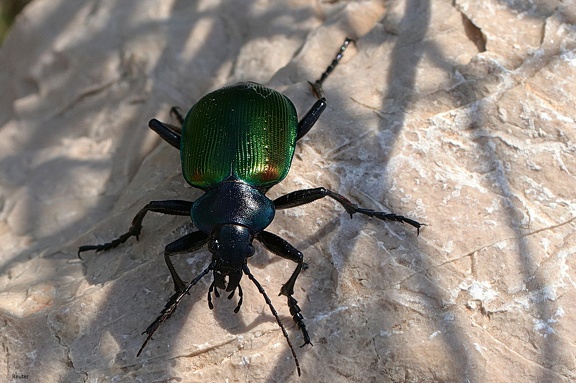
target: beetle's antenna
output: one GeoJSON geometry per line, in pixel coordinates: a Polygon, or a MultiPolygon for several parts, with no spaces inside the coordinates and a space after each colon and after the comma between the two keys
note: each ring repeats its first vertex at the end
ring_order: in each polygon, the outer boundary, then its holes
{"type": "Polygon", "coordinates": [[[298,360],[292,344],[289,338],[286,330],[279,317],[277,312],[272,304],[271,300],[266,293],[264,289],[251,273],[247,265],[248,264],[243,264],[243,271],[248,277],[255,285],[264,298],[271,311],[283,333],[284,336],[288,344],[294,359],[297,368],[298,376],[301,376],[301,372],[299,362],[298,360]]]}
{"type": "Polygon", "coordinates": [[[137,353],[137,357],[139,356],[152,336],[161,324],[165,321],[173,314],[183,297],[188,294],[190,289],[196,284],[207,274],[215,267],[216,262],[214,259],[209,265],[202,273],[192,280],[184,290],[180,292],[177,292],[171,296],[161,313],[156,319],[142,334],[148,334],[146,339],[137,353]]]}
{"type": "Polygon", "coordinates": [[[319,99],[325,99],[324,93],[322,87],[323,83],[329,75],[335,68],[343,56],[343,54],[346,49],[351,42],[354,42],[354,39],[346,38],[341,46],[339,51],[336,55],[333,60],[327,68],[322,74],[320,78],[313,83],[309,82],[313,89],[313,91],[319,99]]]}

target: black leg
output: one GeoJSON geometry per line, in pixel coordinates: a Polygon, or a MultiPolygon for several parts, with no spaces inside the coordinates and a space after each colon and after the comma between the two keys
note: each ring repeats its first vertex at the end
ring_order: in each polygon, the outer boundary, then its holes
{"type": "Polygon", "coordinates": [[[180,150],[181,133],[181,129],[171,125],[163,123],[156,119],[150,120],[148,125],[151,130],[155,131],[163,139],[168,143],[179,150],[180,150]]]}
{"type": "Polygon", "coordinates": [[[125,233],[110,242],[99,245],[87,245],[79,247],[78,256],[85,251],[95,250],[97,252],[110,250],[127,241],[130,237],[135,236],[138,240],[142,227],[142,222],[147,212],[150,211],[164,214],[173,215],[189,216],[193,202],[178,200],[168,200],[166,201],[153,201],[149,203],[137,213],[132,222],[130,229],[125,233]]]}
{"type": "Polygon", "coordinates": [[[320,78],[313,83],[310,82],[313,92],[318,99],[314,105],[310,109],[299,122],[296,141],[300,140],[315,124],[326,107],[326,100],[322,86],[323,83],[336,66],[342,57],[347,47],[353,40],[346,38],[339,51],[331,63],[323,73],[320,78]]]}
{"type": "Polygon", "coordinates": [[[173,280],[176,293],[180,293],[186,288],[185,284],[177,273],[169,257],[178,254],[191,253],[199,249],[207,243],[208,235],[199,231],[198,231],[185,235],[185,236],[169,244],[165,247],[164,256],[165,261],[168,267],[173,280]]]}
{"type": "Polygon", "coordinates": [[[326,103],[325,99],[318,99],[312,107],[300,121],[298,127],[298,131],[296,141],[300,140],[315,124],[326,107],[326,103]]]}
{"type": "Polygon", "coordinates": [[[167,320],[173,313],[184,296],[189,293],[189,290],[203,278],[209,272],[215,268],[216,261],[212,261],[208,267],[199,275],[191,281],[188,285],[183,291],[174,293],[169,299],[161,313],[156,319],[142,334],[148,334],[146,339],[137,353],[137,357],[139,356],[152,336],[161,324],[167,320]]]}
{"type": "Polygon", "coordinates": [[[282,287],[279,295],[285,295],[288,299],[288,306],[293,319],[302,333],[304,340],[303,346],[307,344],[312,344],[300,309],[297,300],[293,297],[295,284],[298,276],[302,269],[304,263],[303,260],[303,254],[286,241],[280,237],[267,231],[264,231],[259,234],[256,237],[266,248],[275,254],[297,263],[297,266],[290,278],[282,287]]]}
{"type": "Polygon", "coordinates": [[[179,150],[180,150],[180,146],[182,130],[182,126],[184,122],[184,118],[180,108],[178,107],[172,107],[170,111],[171,115],[179,121],[180,127],[165,123],[158,121],[160,120],[154,119],[150,120],[148,126],[153,130],[159,135],[168,143],[179,150]]]}
{"type": "Polygon", "coordinates": [[[312,345],[311,340],[309,335],[301,313],[301,310],[296,299],[292,296],[288,296],[288,303],[289,309],[293,319],[297,324],[303,334],[304,342],[300,347],[303,347],[308,344],[312,345]]]}
{"type": "Polygon", "coordinates": [[[312,87],[314,92],[319,99],[325,99],[324,94],[322,87],[323,83],[329,75],[335,68],[343,56],[344,52],[350,43],[355,41],[347,37],[341,46],[339,51],[331,63],[327,68],[322,74],[320,78],[313,83],[309,83],[312,87]]]}
{"type": "Polygon", "coordinates": [[[289,280],[282,286],[280,295],[290,296],[294,294],[294,286],[297,278],[302,268],[303,262],[303,254],[291,245],[285,240],[275,234],[265,231],[263,231],[256,236],[256,239],[262,243],[265,247],[273,253],[298,264],[289,280]]]}
{"type": "Polygon", "coordinates": [[[392,213],[388,213],[376,211],[369,209],[361,208],[349,201],[346,197],[327,189],[320,187],[322,188],[309,189],[301,190],[290,193],[274,200],[275,209],[284,209],[298,206],[312,202],[316,200],[327,196],[335,200],[340,203],[351,217],[356,213],[358,213],[384,220],[406,223],[416,228],[419,235],[419,230],[424,224],[418,222],[414,220],[392,213]]]}

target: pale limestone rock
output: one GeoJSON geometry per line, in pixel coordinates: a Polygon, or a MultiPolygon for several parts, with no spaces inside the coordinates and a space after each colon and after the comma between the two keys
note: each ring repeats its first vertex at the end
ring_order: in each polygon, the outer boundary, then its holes
{"type": "MultiPolygon", "coordinates": [[[[28,375],[26,382],[146,382],[151,381],[216,382],[394,382],[415,381],[484,382],[567,382],[575,380],[575,251],[576,33],[573,1],[458,1],[266,2],[205,0],[200,2],[35,0],[23,11],[0,52],[0,202],[0,376],[28,375]],[[106,253],[75,256],[79,245],[105,242],[126,231],[134,214],[151,199],[195,199],[202,193],[187,186],[181,177],[178,152],[147,130],[147,121],[155,117],[168,122],[170,105],[188,107],[209,91],[236,81],[255,80],[288,94],[302,115],[314,101],[306,81],[319,77],[346,35],[357,39],[324,86],[329,104],[318,124],[298,145],[290,176],[268,193],[271,198],[302,188],[326,186],[369,208],[389,209],[428,224],[417,238],[412,227],[349,216],[331,200],[279,212],[269,231],[279,234],[303,252],[310,267],[301,276],[295,290],[315,346],[295,349],[304,374],[298,379],[289,349],[263,298],[247,278],[243,282],[245,302],[239,314],[232,313],[237,301],[218,298],[211,312],[205,303],[210,277],[201,281],[154,337],[140,358],[135,355],[145,337],[139,334],[155,319],[173,290],[162,256],[163,246],[193,229],[188,219],[149,214],[141,237],[106,253]]],[[[271,297],[296,347],[303,342],[278,291],[295,266],[258,246],[250,267],[271,297]]],[[[205,250],[175,259],[178,269],[188,281],[202,271],[210,256],[205,250]]]]}

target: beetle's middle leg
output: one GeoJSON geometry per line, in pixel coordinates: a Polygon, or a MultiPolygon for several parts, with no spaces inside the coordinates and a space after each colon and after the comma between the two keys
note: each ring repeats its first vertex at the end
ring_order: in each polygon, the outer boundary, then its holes
{"type": "Polygon", "coordinates": [[[85,251],[95,250],[97,252],[110,250],[127,241],[130,237],[135,236],[137,240],[142,229],[142,223],[145,216],[148,211],[171,215],[189,216],[193,202],[180,200],[167,200],[165,201],[152,201],[139,211],[132,221],[132,225],[128,231],[117,238],[107,243],[99,245],[90,245],[80,246],[78,252],[78,256],[85,251]]]}
{"type": "Polygon", "coordinates": [[[299,306],[297,301],[293,296],[295,283],[304,265],[303,258],[303,254],[282,238],[272,233],[265,231],[261,231],[256,237],[266,248],[275,254],[297,263],[296,269],[286,283],[282,287],[279,295],[285,295],[288,299],[288,306],[293,319],[300,329],[302,333],[304,340],[303,346],[307,344],[312,344],[299,306]]]}

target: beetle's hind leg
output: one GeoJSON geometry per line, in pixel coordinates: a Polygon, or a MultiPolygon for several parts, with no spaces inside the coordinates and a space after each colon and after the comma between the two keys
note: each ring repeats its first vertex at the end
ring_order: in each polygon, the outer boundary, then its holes
{"type": "Polygon", "coordinates": [[[154,131],[163,139],[168,143],[177,149],[180,150],[181,137],[182,133],[182,126],[184,122],[184,118],[181,109],[178,107],[171,107],[170,113],[173,117],[177,119],[180,125],[179,127],[170,124],[164,123],[156,119],[150,120],[148,125],[150,129],[154,131]]]}
{"type": "Polygon", "coordinates": [[[275,254],[297,263],[296,268],[286,283],[282,287],[279,295],[283,295],[287,297],[288,301],[287,303],[291,314],[294,321],[298,326],[302,333],[304,340],[303,346],[307,344],[312,345],[300,308],[297,301],[293,296],[295,283],[304,265],[303,258],[303,254],[286,241],[280,237],[267,231],[264,231],[259,234],[256,237],[266,248],[275,254]]]}
{"type": "Polygon", "coordinates": [[[325,99],[324,92],[322,88],[322,84],[330,74],[335,68],[343,56],[344,52],[350,43],[355,41],[349,38],[346,38],[343,43],[338,52],[331,63],[327,68],[322,74],[320,78],[313,83],[310,82],[314,93],[318,99],[325,99]]]}
{"type": "Polygon", "coordinates": [[[300,140],[315,124],[326,107],[326,100],[322,86],[323,83],[337,65],[343,56],[343,53],[350,43],[355,41],[349,38],[346,38],[339,51],[331,63],[318,79],[314,83],[310,82],[309,83],[312,87],[313,93],[318,99],[315,103],[299,122],[296,141],[300,140]]]}
{"type": "Polygon", "coordinates": [[[151,119],[148,124],[149,128],[156,132],[159,136],[172,146],[180,150],[181,136],[181,128],[176,127],[172,125],[161,122],[156,119],[151,119]]]}
{"type": "Polygon", "coordinates": [[[189,216],[191,207],[194,202],[178,200],[169,200],[165,201],[150,201],[145,207],[141,209],[133,219],[131,226],[128,231],[117,238],[107,243],[99,245],[91,245],[79,246],[78,255],[80,258],[80,253],[87,251],[94,250],[97,252],[110,250],[127,241],[130,237],[135,236],[137,240],[141,232],[143,219],[148,211],[171,215],[189,216]]]}
{"type": "Polygon", "coordinates": [[[322,187],[318,188],[298,190],[278,198],[274,201],[275,209],[283,209],[290,208],[310,203],[318,199],[325,197],[330,197],[342,205],[351,217],[356,213],[362,214],[382,220],[393,221],[409,224],[417,229],[417,236],[420,229],[424,224],[409,218],[393,213],[387,213],[359,207],[351,202],[345,197],[337,193],[322,187]]]}

